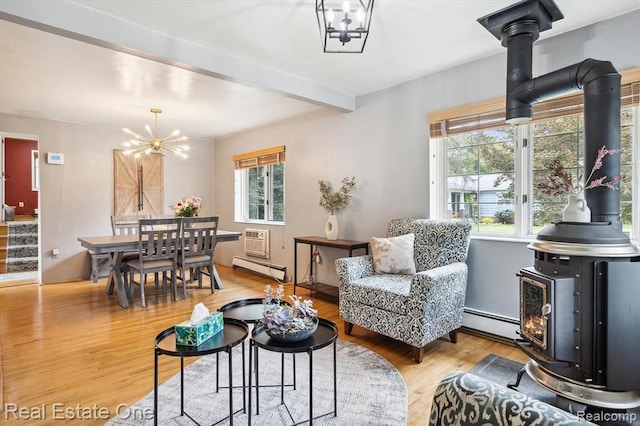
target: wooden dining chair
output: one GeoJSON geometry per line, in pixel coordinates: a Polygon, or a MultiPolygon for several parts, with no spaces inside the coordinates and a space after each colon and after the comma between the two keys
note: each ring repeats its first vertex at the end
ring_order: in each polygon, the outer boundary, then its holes
{"type": "Polygon", "coordinates": [[[148,215],[112,215],[111,220],[113,235],[129,235],[138,234],[139,228],[139,219],[148,219],[151,217],[148,215]]]}
{"type": "Polygon", "coordinates": [[[180,218],[167,218],[163,219],[139,219],[139,245],[138,258],[127,262],[130,276],[129,297],[133,301],[135,285],[139,285],[140,289],[142,306],[146,308],[145,287],[148,272],[156,274],[162,272],[162,291],[166,292],[167,278],[170,274],[173,297],[177,301],[177,286],[176,277],[178,269],[178,253],[181,242],[181,231],[182,223],[180,218]],[[135,281],[135,272],[139,273],[139,281],[135,281]]]}
{"type": "MultiPolygon", "coordinates": [[[[113,235],[136,235],[139,231],[139,219],[149,219],[150,215],[139,214],[141,215],[112,215],[111,218],[112,231],[113,235]]],[[[127,288],[129,284],[129,270],[127,262],[138,258],[138,250],[133,251],[127,251],[122,254],[121,267],[123,274],[123,279],[125,284],[125,288],[127,288]]],[[[158,277],[156,273],[155,277],[157,283],[158,277]]]]}
{"type": "MultiPolygon", "coordinates": [[[[137,234],[138,228],[138,220],[142,218],[149,218],[149,215],[134,215],[116,216],[112,215],[111,217],[112,235],[128,235],[137,234]]],[[[100,269],[110,261],[110,253],[96,253],[90,250],[89,251],[91,258],[91,269],[90,278],[94,283],[98,281],[100,269]]],[[[137,257],[137,249],[133,254],[129,253],[125,253],[122,260],[122,266],[126,268],[126,261],[131,260],[132,256],[137,257]]],[[[129,283],[128,282],[127,274],[124,275],[125,284],[129,283]]]]}
{"type": "Polygon", "coordinates": [[[218,216],[210,217],[188,217],[182,218],[182,246],[178,258],[178,265],[180,273],[178,277],[182,282],[184,298],[187,294],[187,282],[185,270],[187,269],[191,270],[190,279],[193,280],[194,274],[198,277],[198,284],[201,289],[202,285],[202,274],[206,275],[210,277],[211,287],[211,292],[214,293],[214,278],[213,274],[214,268],[214,255],[218,225],[218,216]]]}

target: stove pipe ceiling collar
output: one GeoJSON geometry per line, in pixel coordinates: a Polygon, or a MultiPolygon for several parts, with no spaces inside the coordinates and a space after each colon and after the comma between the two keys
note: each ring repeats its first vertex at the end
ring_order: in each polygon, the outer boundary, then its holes
{"type": "Polygon", "coordinates": [[[518,124],[529,121],[532,115],[531,102],[522,101],[518,93],[524,92],[520,86],[532,80],[532,53],[533,43],[539,38],[539,33],[552,28],[552,22],[562,19],[563,15],[553,0],[525,0],[478,19],[478,21],[508,49],[507,58],[507,112],[506,121],[511,124],[518,124]]]}

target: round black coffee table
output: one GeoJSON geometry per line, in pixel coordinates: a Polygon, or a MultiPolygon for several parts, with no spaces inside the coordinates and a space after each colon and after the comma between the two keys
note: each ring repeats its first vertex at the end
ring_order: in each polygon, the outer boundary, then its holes
{"type": "MultiPolygon", "coordinates": [[[[250,341],[249,364],[253,366],[256,384],[252,389],[252,374],[249,375],[249,398],[248,423],[251,424],[252,411],[251,406],[251,391],[255,388],[256,398],[256,415],[259,415],[259,349],[282,353],[307,353],[309,357],[309,419],[302,421],[297,421],[292,418],[288,407],[287,411],[294,424],[300,424],[308,421],[310,425],[317,418],[332,414],[337,417],[337,380],[336,357],[336,343],[338,336],[337,326],[329,320],[318,318],[319,322],[318,327],[314,333],[308,338],[299,342],[280,342],[273,339],[268,335],[262,325],[255,326],[252,332],[250,341]],[[334,404],[333,411],[319,415],[314,418],[313,413],[313,352],[333,344],[333,376],[334,404]]],[[[284,398],[284,385],[282,379],[283,375],[281,371],[281,404],[286,405],[284,398]]]]}
{"type": "MultiPolygon", "coordinates": [[[[224,329],[198,346],[189,346],[175,345],[175,328],[171,327],[159,333],[154,340],[154,425],[158,425],[158,356],[165,355],[175,357],[180,357],[181,403],[181,415],[185,415],[197,424],[197,421],[184,411],[184,357],[200,356],[223,352],[228,353],[229,387],[229,421],[233,426],[233,416],[237,413],[233,411],[233,392],[232,379],[233,375],[232,364],[232,348],[242,343],[242,364],[245,364],[245,357],[244,342],[249,332],[248,325],[242,321],[230,318],[224,318],[224,329]]],[[[243,394],[243,409],[246,409],[243,394]]],[[[218,362],[216,362],[216,377],[218,369],[218,362]]],[[[245,377],[243,373],[243,388],[245,384],[245,377]]]]}

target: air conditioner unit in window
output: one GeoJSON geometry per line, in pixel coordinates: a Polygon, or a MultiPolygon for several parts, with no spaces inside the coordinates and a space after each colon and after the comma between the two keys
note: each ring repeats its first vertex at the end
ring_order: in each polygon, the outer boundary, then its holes
{"type": "Polygon", "coordinates": [[[245,255],[264,258],[269,258],[269,230],[261,229],[254,229],[246,228],[244,231],[244,249],[245,255]]]}

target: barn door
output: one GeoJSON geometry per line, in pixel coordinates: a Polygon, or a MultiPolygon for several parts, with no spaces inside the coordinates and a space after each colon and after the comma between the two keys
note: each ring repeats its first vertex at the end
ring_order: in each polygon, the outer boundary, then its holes
{"type": "Polygon", "coordinates": [[[163,183],[163,156],[159,154],[144,155],[138,158],[124,155],[123,150],[114,150],[114,215],[148,214],[159,215],[164,214],[163,183]]]}

